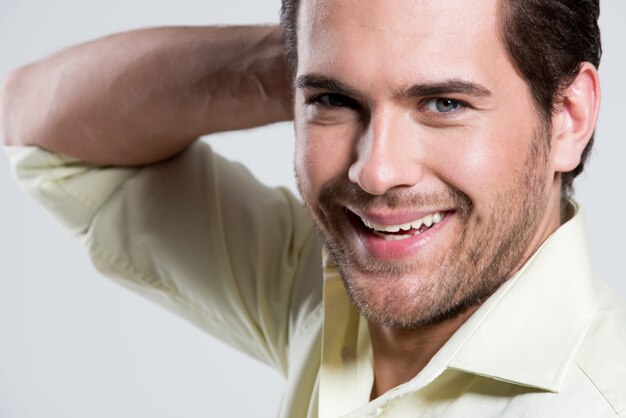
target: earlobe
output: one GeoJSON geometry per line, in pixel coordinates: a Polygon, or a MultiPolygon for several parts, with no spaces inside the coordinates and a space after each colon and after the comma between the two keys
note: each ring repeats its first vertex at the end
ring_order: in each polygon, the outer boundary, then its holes
{"type": "Polygon", "coordinates": [[[599,109],[600,97],[600,89],[598,73],[595,67],[589,63],[583,63],[577,76],[564,93],[561,106],[553,118],[552,160],[555,172],[568,172],[574,170],[580,162],[581,156],[595,129],[599,109]]]}

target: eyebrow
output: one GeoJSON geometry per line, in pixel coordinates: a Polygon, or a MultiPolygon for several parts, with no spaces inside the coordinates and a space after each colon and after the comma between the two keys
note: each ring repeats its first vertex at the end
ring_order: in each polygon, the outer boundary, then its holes
{"type": "Polygon", "coordinates": [[[306,89],[321,89],[348,96],[355,98],[358,98],[362,96],[356,89],[343,82],[330,78],[313,74],[308,74],[297,77],[295,84],[297,88],[306,89]]]}
{"type": "Polygon", "coordinates": [[[410,87],[406,90],[399,93],[397,96],[401,98],[421,97],[440,96],[450,94],[461,94],[479,97],[487,97],[492,95],[491,91],[481,85],[471,82],[456,79],[452,79],[441,82],[424,84],[417,84],[410,87]]]}
{"type": "MultiPolygon", "coordinates": [[[[422,97],[443,96],[451,94],[461,94],[479,97],[487,97],[492,95],[491,91],[485,87],[479,84],[467,81],[456,79],[452,79],[439,82],[418,84],[412,85],[408,89],[400,91],[396,96],[401,99],[417,97],[422,97]]],[[[336,93],[356,98],[364,96],[358,90],[342,82],[335,79],[314,74],[308,74],[297,77],[296,81],[296,87],[303,89],[324,89],[336,93]]]]}

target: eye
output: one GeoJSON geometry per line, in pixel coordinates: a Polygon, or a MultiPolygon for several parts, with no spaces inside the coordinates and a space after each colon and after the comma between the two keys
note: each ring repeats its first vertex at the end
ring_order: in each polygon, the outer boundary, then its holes
{"type": "Polygon", "coordinates": [[[340,108],[345,107],[354,109],[359,106],[355,100],[343,95],[334,93],[325,93],[316,96],[311,99],[311,102],[328,108],[340,108]]]}
{"type": "Polygon", "coordinates": [[[463,103],[455,99],[441,98],[432,99],[425,103],[424,108],[431,112],[436,113],[451,113],[456,111],[463,107],[463,103]]]}

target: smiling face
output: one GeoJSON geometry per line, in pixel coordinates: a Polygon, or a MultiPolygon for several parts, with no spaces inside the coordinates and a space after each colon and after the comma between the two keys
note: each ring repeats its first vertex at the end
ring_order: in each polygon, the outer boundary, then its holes
{"type": "Polygon", "coordinates": [[[529,89],[514,69],[498,36],[497,0],[368,0],[304,0],[301,6],[298,30],[298,70],[296,78],[296,167],[299,189],[320,233],[341,273],[350,296],[367,320],[395,328],[415,327],[447,318],[481,302],[510,276],[559,225],[559,183],[550,164],[550,131],[533,106],[529,89]]]}

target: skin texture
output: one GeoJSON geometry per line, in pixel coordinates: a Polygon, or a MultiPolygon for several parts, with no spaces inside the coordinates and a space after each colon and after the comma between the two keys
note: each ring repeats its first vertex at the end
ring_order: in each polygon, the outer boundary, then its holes
{"type": "Polygon", "coordinates": [[[369,323],[374,351],[376,380],[373,396],[414,376],[476,307],[509,278],[560,224],[560,172],[574,168],[591,133],[588,126],[597,111],[597,76],[593,68],[582,71],[582,90],[592,99],[578,119],[566,100],[550,126],[542,121],[532,102],[528,87],[517,73],[499,39],[496,1],[396,0],[391,8],[386,0],[363,2],[356,0],[309,2],[303,1],[299,23],[298,67],[295,100],[297,142],[295,164],[299,187],[307,207],[342,274],[349,295],[369,323]],[[441,223],[412,239],[390,243],[369,233],[359,218],[387,225],[400,224],[437,211],[446,215],[441,223]]]}

